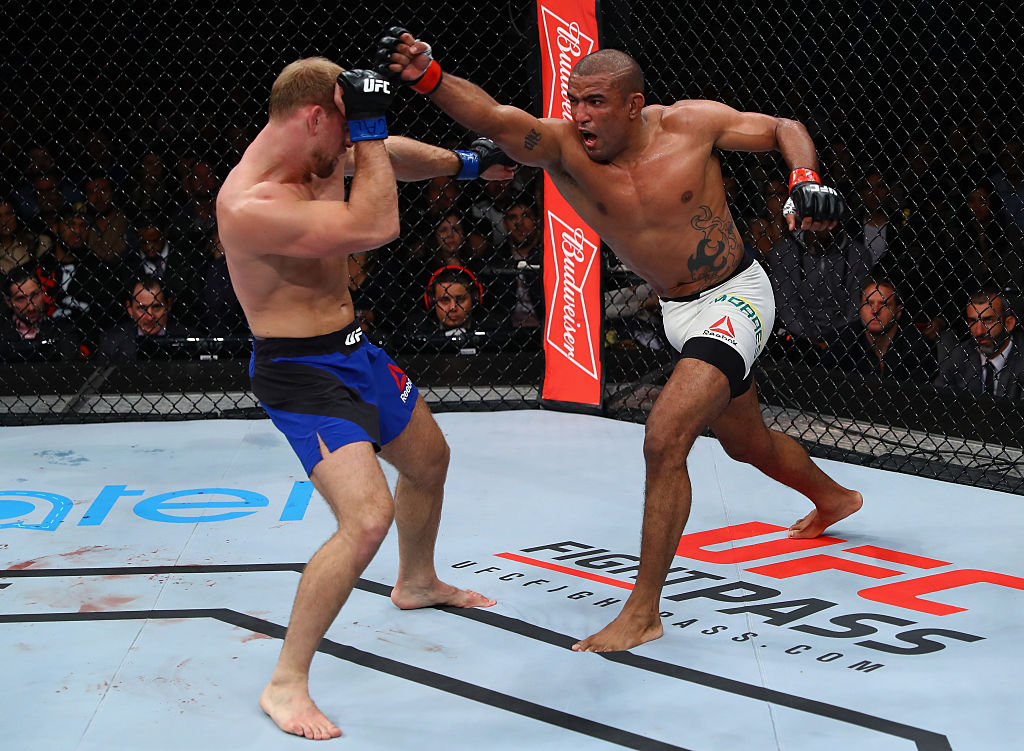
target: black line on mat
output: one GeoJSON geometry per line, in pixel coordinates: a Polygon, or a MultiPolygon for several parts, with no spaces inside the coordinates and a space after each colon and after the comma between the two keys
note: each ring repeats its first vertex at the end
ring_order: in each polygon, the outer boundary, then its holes
{"type": "MultiPolygon", "coordinates": [[[[637,751],[688,751],[681,747],[495,691],[484,687],[325,639],[319,644],[318,651],[361,666],[528,718],[637,751]]],[[[206,609],[148,610],[72,613],[26,614],[0,615],[0,623],[64,622],[208,618],[282,640],[286,630],[284,626],[229,609],[211,608],[206,609]]]]}
{"type": "Polygon", "coordinates": [[[128,567],[94,567],[39,569],[0,570],[0,577],[27,578],[76,576],[142,575],[163,574],[220,573],[272,571],[292,571],[301,573],[305,567],[304,563],[272,564],[228,564],[206,565],[163,565],[128,567]]]}
{"type": "MultiPolygon", "coordinates": [[[[945,735],[839,706],[782,692],[626,652],[598,653],[605,659],[645,671],[704,686],[717,690],[785,707],[913,741],[919,751],[953,751],[945,735]]],[[[202,573],[268,571],[302,571],[305,563],[245,564],[91,568],[0,570],[0,577],[123,575],[163,573],[202,573]]],[[[565,649],[570,649],[576,638],[487,610],[438,607],[450,614],[565,649]]],[[[377,595],[389,596],[392,587],[360,578],[355,588],[377,595]]],[[[73,614],[67,616],[89,615],[93,617],[107,615],[103,613],[73,614]]],[[[0,615],[0,623],[11,617],[0,615]]],[[[283,639],[283,629],[280,635],[266,634],[283,639]]],[[[44,616],[32,616],[41,621],[44,616]]]]}

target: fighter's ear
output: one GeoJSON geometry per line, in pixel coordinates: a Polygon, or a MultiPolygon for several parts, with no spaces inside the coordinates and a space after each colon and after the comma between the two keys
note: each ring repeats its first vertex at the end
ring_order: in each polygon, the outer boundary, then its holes
{"type": "Polygon", "coordinates": [[[306,117],[306,125],[310,135],[314,135],[319,132],[326,118],[326,113],[322,107],[318,105],[313,105],[308,111],[306,117]]]}
{"type": "Polygon", "coordinates": [[[643,94],[637,92],[630,95],[628,99],[628,110],[630,119],[636,119],[640,117],[645,103],[645,99],[643,94]]]}

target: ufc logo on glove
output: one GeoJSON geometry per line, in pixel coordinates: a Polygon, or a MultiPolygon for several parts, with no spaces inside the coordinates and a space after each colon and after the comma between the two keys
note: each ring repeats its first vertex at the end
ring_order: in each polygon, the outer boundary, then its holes
{"type": "Polygon", "coordinates": [[[363,90],[368,93],[375,93],[381,91],[385,93],[391,93],[390,85],[386,80],[380,79],[366,78],[363,82],[363,90]]]}

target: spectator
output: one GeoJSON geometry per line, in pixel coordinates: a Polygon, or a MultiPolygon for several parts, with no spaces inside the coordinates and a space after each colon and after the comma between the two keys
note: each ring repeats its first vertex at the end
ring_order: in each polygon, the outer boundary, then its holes
{"type": "Polygon", "coordinates": [[[937,162],[938,151],[933,143],[927,138],[919,136],[911,140],[904,148],[903,158],[905,163],[900,175],[903,190],[910,213],[921,220],[921,225],[932,227],[938,223],[949,219],[948,198],[952,185],[945,177],[937,162]],[[942,210],[946,212],[946,216],[941,215],[942,210]]]}
{"type": "Polygon", "coordinates": [[[484,181],[481,185],[472,187],[480,189],[480,197],[470,205],[469,215],[477,223],[492,248],[502,244],[506,237],[504,222],[505,213],[514,201],[516,196],[525,189],[518,172],[515,179],[507,181],[484,181]]]}
{"type": "Polygon", "coordinates": [[[431,240],[419,242],[398,242],[376,249],[371,263],[354,268],[355,262],[350,263],[350,277],[354,271],[358,286],[358,293],[354,295],[353,302],[364,314],[378,332],[393,332],[416,324],[408,322],[418,320],[422,303],[422,283],[436,267],[431,240]]]}
{"type": "Polygon", "coordinates": [[[833,137],[828,143],[822,154],[822,160],[827,166],[827,173],[831,176],[834,186],[839,193],[845,197],[851,197],[857,190],[857,176],[859,172],[856,158],[850,149],[846,140],[840,137],[833,137]]]}
{"type": "Polygon", "coordinates": [[[494,315],[500,315],[514,327],[537,327],[541,325],[544,312],[544,297],[541,274],[542,254],[542,233],[533,208],[527,204],[515,203],[506,212],[504,220],[507,235],[505,243],[495,249],[491,256],[491,262],[483,269],[482,274],[486,278],[485,287],[493,302],[494,315]]]}
{"type": "Polygon", "coordinates": [[[185,161],[182,168],[186,170],[182,184],[185,195],[184,205],[171,222],[171,233],[176,241],[195,248],[201,247],[206,240],[216,229],[216,217],[215,204],[219,181],[212,166],[206,161],[197,159],[193,161],[185,161]]]}
{"type": "Polygon", "coordinates": [[[154,214],[169,215],[177,199],[177,195],[161,154],[156,151],[149,151],[143,155],[133,171],[133,177],[129,187],[129,201],[135,214],[154,214]]]}
{"type": "Polygon", "coordinates": [[[436,224],[446,213],[458,211],[461,195],[460,189],[453,176],[438,176],[428,180],[424,197],[426,204],[424,214],[431,222],[436,224]]]}
{"type": "Polygon", "coordinates": [[[117,206],[114,199],[115,187],[110,178],[101,175],[86,179],[84,187],[91,225],[88,234],[88,244],[91,250],[104,261],[111,262],[123,256],[131,247],[134,231],[132,224],[126,213],[117,206]]]}
{"type": "Polygon", "coordinates": [[[1024,143],[1017,137],[1006,142],[999,155],[997,166],[991,174],[991,181],[1002,202],[1002,209],[1006,218],[1014,222],[1019,229],[1024,230],[1024,143]]]}
{"type": "Polygon", "coordinates": [[[170,295],[175,299],[177,318],[189,328],[198,328],[201,315],[199,299],[203,291],[208,261],[200,255],[200,251],[183,239],[169,240],[166,224],[158,214],[139,217],[137,231],[138,250],[128,262],[129,275],[155,276],[164,282],[170,295]]]}
{"type": "Polygon", "coordinates": [[[871,253],[872,273],[888,278],[899,291],[900,304],[905,318],[903,325],[916,324],[930,341],[935,342],[948,324],[941,305],[950,298],[950,285],[962,283],[959,266],[948,250],[951,240],[940,224],[925,225],[925,217],[902,208],[902,202],[880,171],[869,171],[859,186],[860,208],[851,224],[851,234],[871,253]]]}
{"type": "Polygon", "coordinates": [[[1005,294],[990,284],[973,293],[966,308],[966,320],[970,331],[971,339],[959,345],[939,366],[939,372],[934,382],[936,387],[1017,400],[1024,400],[1024,342],[1015,332],[1017,320],[1005,294]]]}
{"type": "Polygon", "coordinates": [[[603,295],[604,313],[607,322],[606,345],[624,349],[635,349],[639,347],[659,351],[667,349],[667,343],[664,338],[660,315],[660,299],[650,286],[641,280],[635,280],[637,283],[606,290],[603,295]]]}
{"type": "Polygon", "coordinates": [[[441,217],[433,232],[432,242],[429,246],[428,255],[434,268],[446,265],[479,266],[487,248],[486,240],[478,233],[468,232],[461,216],[454,212],[449,212],[441,217]]]}
{"type": "Polygon", "coordinates": [[[781,224],[763,216],[749,216],[744,222],[745,233],[744,238],[745,252],[764,265],[768,264],[772,248],[781,240],[782,234],[781,224]]]}
{"type": "Polygon", "coordinates": [[[738,218],[737,224],[742,234],[746,230],[745,223],[745,219],[750,213],[745,195],[741,188],[739,181],[731,174],[723,173],[723,186],[727,198],[727,202],[733,215],[738,218]]]}
{"type": "Polygon", "coordinates": [[[206,266],[201,297],[199,302],[201,330],[212,336],[239,336],[248,337],[249,333],[248,325],[231,283],[223,247],[220,241],[219,234],[215,233],[209,240],[206,247],[208,261],[206,266]]]}
{"type": "Polygon", "coordinates": [[[92,252],[87,243],[89,226],[87,218],[80,210],[72,208],[65,210],[58,224],[58,240],[54,247],[38,259],[37,275],[43,284],[44,290],[53,300],[56,307],[54,317],[67,319],[80,333],[85,343],[91,349],[101,331],[116,321],[117,295],[122,286],[123,272],[117,267],[113,267],[103,262],[92,252]]]}
{"type": "Polygon", "coordinates": [[[36,220],[40,212],[40,187],[39,178],[44,177],[49,178],[44,188],[44,200],[52,206],[51,211],[59,213],[61,207],[66,204],[70,204],[83,200],[79,190],[69,181],[60,177],[51,151],[48,147],[37,143],[29,146],[24,152],[25,162],[22,171],[25,181],[18,187],[14,196],[19,217],[27,225],[32,225],[36,220]]]}
{"type": "Polygon", "coordinates": [[[66,320],[51,318],[52,300],[47,296],[39,279],[24,267],[18,267],[8,274],[4,283],[3,299],[9,309],[9,315],[5,315],[0,323],[0,360],[7,362],[66,360],[79,359],[80,352],[76,342],[75,331],[66,320]]]}
{"type": "MultiPolygon", "coordinates": [[[[947,187],[947,194],[959,193],[958,188],[966,184],[976,184],[991,175],[997,161],[993,155],[991,143],[983,145],[977,141],[979,131],[973,129],[981,125],[984,131],[984,123],[952,123],[946,127],[940,138],[941,145],[934,168],[943,184],[947,187]]],[[[943,207],[946,218],[950,218],[952,206],[948,200],[943,200],[943,207]]]]}
{"type": "Polygon", "coordinates": [[[777,323],[791,335],[824,345],[834,340],[839,332],[856,322],[861,305],[861,284],[871,270],[870,254],[862,244],[848,235],[840,226],[833,230],[787,232],[773,248],[768,258],[769,273],[775,293],[777,323]]]}
{"type": "Polygon", "coordinates": [[[100,359],[110,362],[122,362],[133,361],[150,356],[159,356],[159,347],[154,343],[163,338],[180,338],[190,336],[192,332],[171,318],[173,299],[170,293],[155,276],[142,275],[132,282],[126,303],[129,319],[125,320],[104,332],[101,342],[99,355],[100,359]]]}
{"type": "Polygon", "coordinates": [[[34,192],[32,202],[32,213],[24,218],[25,224],[30,231],[41,238],[50,246],[56,243],[58,232],[58,226],[61,216],[71,206],[81,207],[81,204],[71,204],[66,201],[60,185],[59,178],[51,174],[43,174],[34,179],[34,192]]]}
{"type": "Polygon", "coordinates": [[[828,367],[922,383],[930,382],[936,371],[935,357],[930,344],[916,326],[902,323],[903,308],[892,280],[876,275],[868,278],[861,287],[860,323],[846,329],[822,354],[822,364],[828,367]]]}
{"type": "Polygon", "coordinates": [[[29,233],[19,231],[19,223],[14,204],[7,200],[0,200],[0,274],[5,275],[11,272],[14,268],[25,265],[33,261],[44,250],[38,239],[29,233]]]}
{"type": "Polygon", "coordinates": [[[447,336],[457,333],[464,334],[473,328],[473,320],[482,292],[482,288],[477,278],[464,268],[451,266],[446,266],[433,274],[428,282],[425,303],[429,311],[433,313],[432,327],[441,331],[447,336]]]}
{"type": "Polygon", "coordinates": [[[668,346],[663,334],[660,299],[651,286],[633,272],[608,250],[603,251],[604,272],[602,276],[604,317],[606,322],[604,343],[606,347],[618,349],[638,349],[663,350],[668,346]]]}
{"type": "Polygon", "coordinates": [[[79,173],[77,183],[82,184],[90,177],[107,177],[113,190],[120,191],[124,189],[129,177],[129,171],[120,161],[124,152],[122,144],[116,143],[112,134],[104,128],[96,128],[86,133],[81,146],[82,151],[77,169],[79,173]]]}
{"type": "Polygon", "coordinates": [[[1024,269],[1024,232],[1000,213],[1000,197],[985,184],[978,184],[967,192],[966,201],[960,210],[962,231],[958,237],[957,246],[966,268],[970,269],[975,281],[969,288],[980,287],[991,282],[1002,288],[1020,288],[1023,280],[1022,273],[1024,269]]]}
{"type": "Polygon", "coordinates": [[[872,267],[888,255],[887,262],[892,259],[892,263],[899,264],[903,256],[902,249],[897,243],[897,237],[904,226],[906,217],[902,213],[898,201],[881,172],[871,170],[858,185],[860,207],[856,220],[856,228],[852,234],[869,252],[872,267]],[[897,252],[890,252],[895,248],[897,252]]]}
{"type": "Polygon", "coordinates": [[[364,333],[370,334],[376,321],[376,317],[373,307],[375,302],[368,293],[369,283],[376,265],[375,251],[369,250],[350,254],[347,259],[349,270],[349,287],[354,308],[355,318],[359,321],[364,333]]]}
{"type": "MultiPolygon", "coordinates": [[[[479,280],[469,269],[459,266],[449,265],[437,269],[429,278],[425,286],[423,301],[427,314],[414,328],[397,332],[393,337],[393,346],[406,351],[449,351],[472,355],[482,348],[499,349],[509,343],[515,333],[508,325],[494,320],[485,314],[482,304],[483,289],[479,280]]],[[[525,342],[516,341],[515,347],[520,350],[525,342]]]]}

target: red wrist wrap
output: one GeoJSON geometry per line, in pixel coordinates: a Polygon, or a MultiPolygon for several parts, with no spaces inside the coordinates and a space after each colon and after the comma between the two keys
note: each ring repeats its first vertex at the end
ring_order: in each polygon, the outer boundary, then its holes
{"type": "Polygon", "coordinates": [[[430,94],[439,86],[442,78],[442,71],[440,66],[436,61],[432,60],[426,69],[422,77],[414,84],[410,88],[420,94],[430,94]]]}
{"type": "Polygon", "coordinates": [[[799,183],[806,182],[812,182],[820,184],[820,179],[816,172],[807,168],[799,168],[792,171],[789,177],[789,190],[792,191],[793,186],[799,183]]]}

